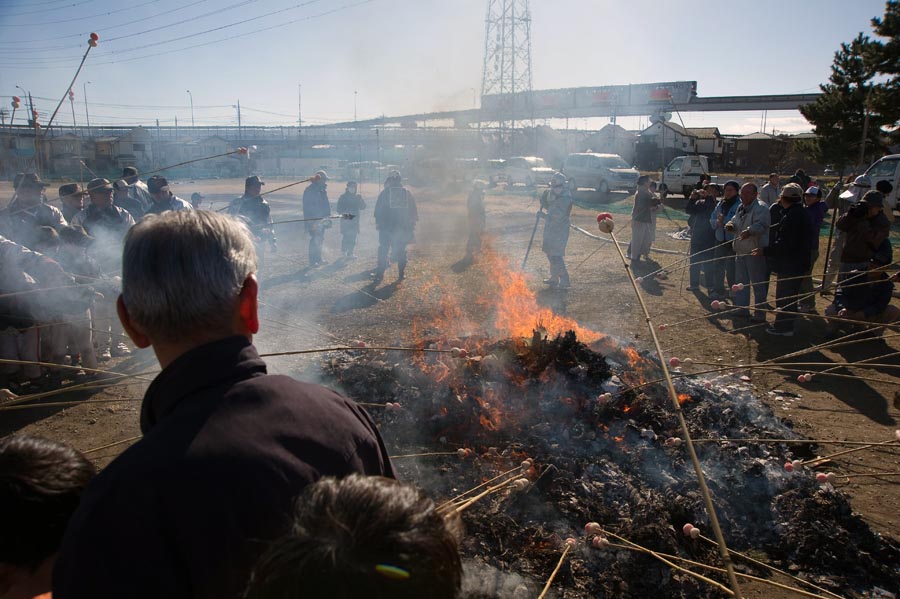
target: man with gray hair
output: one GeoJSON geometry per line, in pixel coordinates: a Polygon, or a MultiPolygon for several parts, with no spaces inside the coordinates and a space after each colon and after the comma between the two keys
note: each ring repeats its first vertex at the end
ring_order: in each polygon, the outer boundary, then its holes
{"type": "Polygon", "coordinates": [[[152,347],[163,369],[146,391],[141,410],[142,438],[111,463],[86,492],[65,536],[55,570],[53,595],[58,599],[108,597],[123,594],[136,598],[182,597],[227,599],[240,597],[255,561],[269,541],[287,532],[294,499],[307,485],[325,476],[342,477],[352,473],[393,477],[392,465],[374,423],[361,407],[333,391],[280,375],[269,375],[251,340],[259,329],[255,248],[247,227],[231,217],[207,211],[174,211],[147,216],[127,233],[124,250],[122,291],[117,310],[128,334],[139,348],[152,347]]]}

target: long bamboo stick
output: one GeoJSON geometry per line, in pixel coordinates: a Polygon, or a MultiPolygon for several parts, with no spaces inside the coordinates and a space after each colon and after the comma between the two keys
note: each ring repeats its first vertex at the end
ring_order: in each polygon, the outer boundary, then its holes
{"type": "Polygon", "coordinates": [[[721,556],[727,571],[731,589],[737,599],[741,599],[742,595],[724,537],[722,533],[711,495],[706,483],[705,476],[693,445],[690,433],[679,402],[663,351],[656,332],[656,327],[650,315],[637,282],[617,241],[614,232],[609,232],[612,239],[617,242],[614,245],[619,255],[643,313],[660,361],[671,401],[682,432],[682,437],[686,445],[697,476],[701,492],[718,545],[721,556]]]}
{"type": "Polygon", "coordinates": [[[538,597],[538,599],[543,599],[549,591],[555,578],[562,566],[568,554],[572,548],[571,544],[567,543],[562,553],[556,566],[549,577],[542,591],[538,597]]]}

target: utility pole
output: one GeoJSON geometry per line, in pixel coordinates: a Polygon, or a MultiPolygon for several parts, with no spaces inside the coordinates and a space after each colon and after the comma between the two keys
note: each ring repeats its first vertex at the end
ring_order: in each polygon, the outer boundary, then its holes
{"type": "Polygon", "coordinates": [[[298,83],[298,158],[302,156],[302,90],[302,85],[298,83]]]}
{"type": "Polygon", "coordinates": [[[177,114],[174,119],[175,135],[175,140],[177,140],[178,136],[178,123],[177,114]]]}
{"type": "Polygon", "coordinates": [[[76,135],[75,129],[77,129],[77,126],[74,105],[74,92],[70,89],[68,93],[72,112],[73,122],[73,135],[76,135]]]}
{"type": "Polygon", "coordinates": [[[864,116],[862,136],[859,160],[858,163],[859,170],[865,166],[864,164],[866,147],[869,121],[869,112],[868,107],[871,94],[871,88],[866,96],[864,107],[864,116]]]}
{"type": "Polygon", "coordinates": [[[194,116],[193,98],[190,90],[186,90],[189,95],[190,99],[191,117],[192,130],[195,127],[194,116]]]}
{"type": "Polygon", "coordinates": [[[354,125],[357,121],[357,98],[358,92],[354,90],[354,125]]]}
{"type": "Polygon", "coordinates": [[[90,126],[91,128],[89,117],[88,101],[86,93],[86,85],[92,83],[89,81],[83,83],[83,89],[85,106],[86,120],[87,127],[88,131],[88,134],[90,134],[90,126]]]}
{"type": "Polygon", "coordinates": [[[239,141],[242,141],[242,132],[241,115],[240,102],[238,99],[236,107],[237,109],[238,129],[239,137],[239,141]]]}

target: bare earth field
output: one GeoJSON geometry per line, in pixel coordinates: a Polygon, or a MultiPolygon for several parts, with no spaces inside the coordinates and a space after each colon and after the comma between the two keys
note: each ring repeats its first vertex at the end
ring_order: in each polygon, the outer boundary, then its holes
{"type": "MultiPolygon", "coordinates": [[[[262,353],[344,346],[359,339],[371,345],[410,346],[425,336],[487,334],[493,329],[483,306],[499,297],[497,261],[482,260],[468,266],[460,263],[466,244],[465,213],[466,190],[413,189],[421,215],[406,280],[398,284],[394,266],[379,286],[370,286],[369,272],[374,268],[377,237],[371,212],[380,186],[368,182],[360,190],[369,205],[362,218],[356,261],[340,260],[338,224],[326,234],[326,266],[309,269],[303,222],[277,226],[279,252],[266,257],[261,273],[262,330],[255,341],[262,353]],[[453,321],[453,331],[441,331],[441,324],[453,321]]],[[[893,397],[900,381],[900,341],[892,337],[797,356],[795,362],[856,362],[868,359],[885,367],[834,370],[845,377],[817,377],[810,383],[798,385],[795,373],[756,369],[749,373],[756,393],[783,419],[791,421],[797,432],[812,439],[838,439],[880,442],[892,439],[900,416],[893,397]]],[[[760,326],[734,334],[731,319],[713,314],[706,297],[683,291],[688,279],[676,266],[665,279],[653,278],[643,284],[644,296],[656,324],[686,322],[659,332],[665,354],[717,365],[756,363],[824,342],[824,320],[804,317],[794,338],[768,337],[760,326]]],[[[526,267],[527,281],[540,304],[590,330],[606,333],[646,351],[653,345],[622,262],[612,245],[572,231],[566,258],[574,286],[568,291],[547,291],[540,282],[549,272],[545,256],[540,252],[540,228],[526,267]]],[[[46,406],[3,412],[0,435],[18,431],[37,434],[73,444],[103,467],[128,445],[103,446],[138,436],[139,399],[158,366],[150,351],[138,351],[133,356],[110,363],[112,371],[142,375],[117,385],[54,396],[41,401],[103,400],[74,406],[46,406]]],[[[536,194],[498,189],[487,192],[487,223],[489,246],[516,267],[521,265],[538,207],[536,194]]],[[[900,477],[855,477],[835,485],[852,497],[852,507],[876,532],[900,539],[900,477]]],[[[836,458],[830,469],[841,474],[900,472],[900,446],[895,444],[836,458]]],[[[630,237],[630,198],[614,195],[609,206],[580,191],[571,222],[596,234],[595,214],[610,207],[616,215],[617,233],[624,242],[630,237]]],[[[196,190],[206,196],[204,208],[219,209],[243,191],[240,179],[174,183],[175,193],[186,200],[196,190]]],[[[681,200],[671,200],[669,209],[659,216],[655,247],[685,252],[688,244],[665,235],[685,225],[681,200]]],[[[269,357],[270,371],[315,378],[324,354],[269,357]]],[[[300,218],[302,185],[267,196],[276,221],[300,218]]],[[[768,587],[749,584],[743,587],[747,597],[788,597],[768,587]]],[[[334,203],[345,185],[332,180],[328,194],[334,203]]],[[[661,267],[678,261],[680,256],[655,253],[661,267]]],[[[829,299],[817,295],[817,311],[822,314],[829,299]]],[[[827,239],[823,236],[820,262],[814,272],[821,272],[827,239]]],[[[821,454],[844,449],[838,445],[822,445],[821,454]]],[[[8,183],[0,185],[0,197],[9,197],[11,191],[8,183]]],[[[268,189],[287,184],[289,180],[268,180],[268,189]]],[[[697,363],[686,370],[706,368],[697,363]]]]}

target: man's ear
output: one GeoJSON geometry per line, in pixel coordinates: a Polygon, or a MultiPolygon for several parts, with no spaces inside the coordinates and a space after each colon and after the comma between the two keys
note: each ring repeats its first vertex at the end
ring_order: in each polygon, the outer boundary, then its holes
{"type": "Polygon", "coordinates": [[[238,314],[240,321],[241,328],[248,334],[256,334],[259,329],[258,306],[258,282],[254,274],[250,274],[245,280],[239,295],[239,310],[238,314]]]}
{"type": "Polygon", "coordinates": [[[117,299],[116,306],[118,316],[125,331],[137,347],[143,349],[149,347],[151,344],[149,337],[145,334],[132,322],[130,317],[122,295],[120,294],[117,299]]]}

